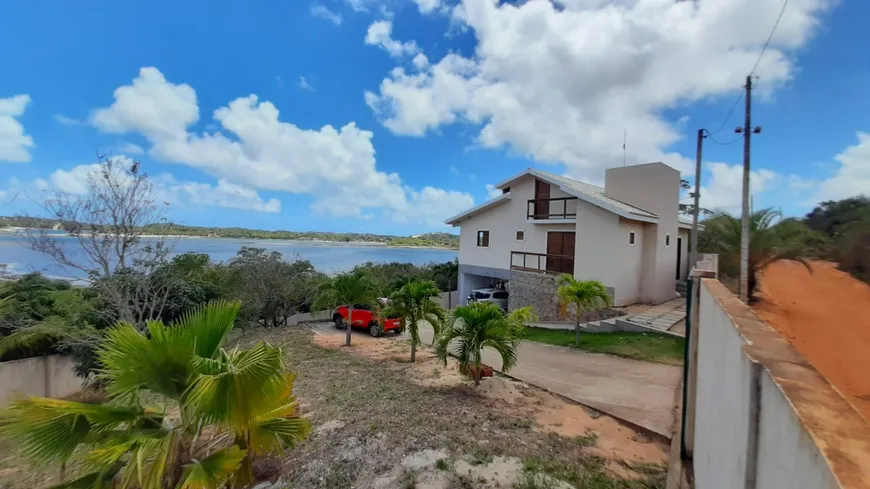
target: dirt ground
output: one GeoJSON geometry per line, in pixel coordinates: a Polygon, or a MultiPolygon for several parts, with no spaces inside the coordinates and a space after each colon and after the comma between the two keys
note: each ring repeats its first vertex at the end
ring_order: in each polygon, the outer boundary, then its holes
{"type": "Polygon", "coordinates": [[[790,262],[777,262],[767,268],[760,279],[761,299],[753,308],[760,317],[784,335],[793,346],[799,351],[841,392],[853,403],[866,419],[870,421],[870,376],[868,372],[870,348],[870,286],[837,269],[833,263],[812,262],[812,274],[801,264],[790,262]]]}
{"type": "Polygon", "coordinates": [[[502,377],[485,379],[479,388],[460,376],[455,365],[441,366],[428,349],[419,350],[416,364],[409,363],[409,347],[406,342],[355,335],[352,348],[343,347],[343,336],[316,336],[309,331],[296,329],[290,334],[267,333],[272,344],[281,344],[287,353],[288,367],[298,374],[295,392],[301,403],[301,413],[311,419],[315,431],[310,440],[290,452],[284,460],[280,478],[285,487],[364,488],[560,488],[664,488],[667,445],[654,435],[646,436],[609,417],[564,400],[532,386],[502,377]]]}
{"type": "MultiPolygon", "coordinates": [[[[257,328],[233,336],[233,341],[246,347],[262,339],[284,349],[286,366],[297,375],[294,392],[300,403],[300,414],[311,420],[313,432],[310,438],[282,456],[257,460],[253,469],[259,482],[254,489],[492,489],[496,488],[537,489],[604,488],[611,489],[661,489],[665,488],[667,447],[663,439],[634,430],[609,417],[526,384],[503,377],[487,378],[478,389],[459,375],[455,365],[441,366],[426,348],[418,352],[418,363],[410,364],[408,342],[354,335],[352,348],[342,346],[342,336],[318,336],[306,327],[267,329],[257,328]]],[[[58,483],[57,467],[28,465],[0,440],[0,489],[34,489],[58,483]]]]}

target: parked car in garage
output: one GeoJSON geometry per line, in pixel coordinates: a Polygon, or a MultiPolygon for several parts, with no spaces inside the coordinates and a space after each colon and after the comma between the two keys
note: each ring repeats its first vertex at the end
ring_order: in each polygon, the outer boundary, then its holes
{"type": "Polygon", "coordinates": [[[468,297],[468,303],[477,302],[491,302],[499,305],[502,309],[507,310],[508,304],[509,293],[505,290],[493,288],[482,288],[478,289],[472,290],[468,297]]]}
{"type": "Polygon", "coordinates": [[[358,304],[353,306],[352,317],[348,322],[348,305],[343,305],[336,308],[333,314],[333,321],[337,329],[345,329],[349,321],[353,329],[367,330],[373,337],[377,337],[390,330],[396,334],[401,334],[401,318],[381,318],[379,307],[375,310],[369,305],[358,304]]]}

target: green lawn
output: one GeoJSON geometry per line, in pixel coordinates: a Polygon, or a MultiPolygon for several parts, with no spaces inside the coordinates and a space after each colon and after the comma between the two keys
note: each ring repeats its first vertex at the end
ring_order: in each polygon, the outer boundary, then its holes
{"type": "MultiPolygon", "coordinates": [[[[579,349],[591,352],[609,354],[639,360],[670,364],[682,364],[685,339],[662,334],[647,333],[609,332],[607,333],[581,333],[581,342],[579,349]]],[[[573,330],[557,330],[534,327],[526,327],[526,340],[561,346],[575,347],[575,334],[573,330]]]]}

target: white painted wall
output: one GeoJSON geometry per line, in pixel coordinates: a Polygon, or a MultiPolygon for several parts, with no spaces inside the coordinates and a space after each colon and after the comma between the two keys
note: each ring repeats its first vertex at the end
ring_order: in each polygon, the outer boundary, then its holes
{"type": "Polygon", "coordinates": [[[757,480],[757,488],[835,488],[840,487],[814,441],[803,427],[788,399],[779,388],[766,369],[761,376],[761,405],[759,433],[759,460],[757,480]]]}
{"type": "Polygon", "coordinates": [[[675,248],[679,208],[680,172],[661,163],[650,163],[641,165],[607,169],[605,176],[605,193],[610,197],[655,213],[659,219],[654,233],[650,232],[646,237],[647,243],[656,243],[650,255],[652,260],[644,260],[644,267],[649,269],[646,274],[645,290],[651,302],[663,302],[676,297],[674,282],[676,266],[676,252],[675,248]],[[665,234],[671,235],[672,245],[667,248],[665,241],[665,234]]]}
{"type": "MultiPolygon", "coordinates": [[[[608,183],[620,195],[611,197],[654,211],[660,208],[670,221],[664,226],[629,220],[581,200],[570,200],[568,212],[577,212],[576,223],[528,222],[528,200],[534,198],[534,176],[527,176],[512,184],[509,200],[461,222],[459,260],[463,264],[507,270],[511,269],[511,251],[546,253],[547,231],[576,231],[574,276],[580,279],[595,279],[615,289],[614,303],[621,306],[641,301],[659,303],[675,297],[674,279],[676,270],[677,214],[679,187],[679,172],[661,164],[621,168],[613,174],[608,170],[608,183]],[[477,232],[488,229],[490,236],[488,248],[477,247],[477,232]],[[628,245],[628,230],[636,230],[636,245],[628,245]],[[665,230],[671,233],[671,245],[665,248],[665,230]],[[515,240],[518,229],[524,231],[525,241],[515,240]],[[653,192],[654,186],[662,186],[653,192]]],[[[568,196],[555,185],[551,185],[551,198],[568,196]]],[[[528,255],[526,266],[537,267],[537,259],[528,255]]],[[[551,212],[562,212],[560,202],[551,204],[551,212]]],[[[513,265],[523,265],[518,255],[513,265]]],[[[541,267],[546,268],[545,258],[541,258],[541,267]]]]}
{"type": "Polygon", "coordinates": [[[698,365],[696,397],[695,448],[693,462],[696,487],[707,489],[732,489],[744,487],[749,419],[749,399],[750,369],[749,360],[743,352],[744,342],[728,315],[718,305],[706,288],[702,286],[700,298],[698,342],[698,365]]]}
{"type": "MultiPolygon", "coordinates": [[[[460,228],[460,239],[459,262],[465,264],[510,270],[511,251],[520,251],[536,253],[546,253],[547,231],[573,231],[577,227],[572,223],[555,224],[551,223],[544,224],[527,222],[527,201],[534,198],[534,177],[529,176],[512,185],[510,191],[511,199],[495,207],[463,221],[460,228]],[[477,247],[477,234],[478,230],[490,230],[490,246],[486,248],[477,247]],[[525,231],[525,238],[522,242],[515,239],[517,230],[525,231]]],[[[566,196],[555,187],[551,187],[551,197],[566,196]]]]}
{"type": "Polygon", "coordinates": [[[754,487],[759,489],[821,489],[870,487],[870,460],[867,456],[869,430],[865,419],[775,331],[762,323],[728,291],[713,279],[706,279],[700,286],[698,324],[691,330],[698,335],[697,376],[695,407],[693,468],[696,487],[707,489],[728,489],[754,487]],[[756,477],[754,486],[747,484],[747,462],[754,452],[749,449],[748,442],[753,425],[750,421],[750,408],[754,399],[758,404],[756,477]],[[750,368],[759,370],[759,389],[755,392],[751,379],[750,368]],[[718,299],[710,289],[717,285],[718,299]]]}
{"type": "Polygon", "coordinates": [[[58,355],[49,355],[5,362],[0,362],[0,407],[4,407],[18,395],[49,397],[64,397],[73,394],[81,389],[82,381],[73,371],[74,361],[69,357],[58,355]]]}
{"type": "Polygon", "coordinates": [[[643,301],[643,289],[642,285],[644,236],[647,227],[645,223],[619,218],[619,235],[612,245],[612,249],[616,252],[616,267],[611,284],[605,284],[615,288],[614,305],[621,306],[643,301]],[[635,243],[632,247],[629,243],[629,235],[632,230],[635,234],[635,243]]]}

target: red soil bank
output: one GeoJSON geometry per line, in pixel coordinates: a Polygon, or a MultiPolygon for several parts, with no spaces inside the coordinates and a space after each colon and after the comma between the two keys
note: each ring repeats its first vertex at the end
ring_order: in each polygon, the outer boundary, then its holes
{"type": "Polygon", "coordinates": [[[834,264],[825,262],[812,262],[812,275],[803,265],[792,262],[776,262],[762,273],[760,300],[753,308],[757,315],[778,331],[862,413],[865,419],[870,420],[870,286],[837,269],[834,264]]]}

